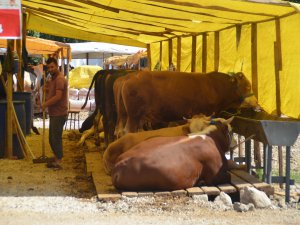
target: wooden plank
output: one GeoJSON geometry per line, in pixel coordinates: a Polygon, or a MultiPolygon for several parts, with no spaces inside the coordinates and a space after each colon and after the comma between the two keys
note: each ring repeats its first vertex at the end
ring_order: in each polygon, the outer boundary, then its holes
{"type": "Polygon", "coordinates": [[[101,156],[99,152],[87,152],[89,153],[85,153],[86,163],[86,172],[89,173],[95,172],[99,172],[101,171],[102,161],[101,156]]]}
{"type": "Polygon", "coordinates": [[[271,185],[261,181],[248,173],[247,172],[242,170],[238,170],[234,169],[234,170],[229,171],[234,174],[247,182],[251,184],[256,188],[261,190],[265,188],[269,188],[271,185]]]}
{"type": "Polygon", "coordinates": [[[176,71],[180,72],[181,68],[181,37],[178,37],[177,40],[177,60],[176,71]]]}
{"type": "Polygon", "coordinates": [[[188,196],[199,195],[204,194],[204,192],[201,188],[197,187],[194,187],[190,188],[186,189],[186,190],[188,194],[188,196]]]}
{"type": "Polygon", "coordinates": [[[204,194],[211,195],[219,195],[220,193],[220,191],[217,187],[213,186],[201,186],[201,189],[206,193],[204,194]]]}
{"type": "Polygon", "coordinates": [[[172,191],[171,193],[173,197],[180,197],[187,196],[187,191],[185,190],[174,190],[176,191],[172,191]]]}
{"type": "Polygon", "coordinates": [[[237,176],[231,172],[229,172],[231,176],[231,184],[236,188],[238,189],[236,190],[240,190],[246,187],[253,187],[253,185],[249,183],[237,176]]]}
{"type": "Polygon", "coordinates": [[[167,191],[164,191],[160,192],[155,192],[154,195],[156,197],[172,197],[172,196],[171,192],[167,191]]]}
{"type": "Polygon", "coordinates": [[[103,160],[101,154],[98,152],[89,152],[85,154],[86,160],[86,167],[87,173],[91,173],[93,181],[96,191],[98,195],[103,194],[114,194],[118,193],[118,192],[112,184],[111,176],[107,175],[105,172],[103,165],[103,160]]]}
{"type": "Polygon", "coordinates": [[[219,63],[220,51],[219,36],[219,32],[217,31],[215,32],[214,33],[214,70],[217,71],[218,71],[219,67],[219,63]]]}
{"type": "Polygon", "coordinates": [[[122,196],[124,196],[130,198],[134,197],[138,197],[138,193],[136,192],[122,192],[122,196]]]}
{"type": "Polygon", "coordinates": [[[220,184],[222,185],[217,185],[217,186],[220,190],[221,191],[227,193],[233,193],[237,192],[237,189],[233,186],[230,184],[220,184]]]}
{"type": "Polygon", "coordinates": [[[109,201],[114,202],[120,199],[121,199],[121,194],[98,194],[98,196],[97,196],[100,201],[107,202],[109,201]]]}
{"type": "Polygon", "coordinates": [[[141,197],[151,197],[155,194],[152,192],[138,192],[138,196],[141,197]]]}
{"type": "Polygon", "coordinates": [[[97,192],[97,194],[117,193],[118,193],[118,190],[116,190],[112,183],[111,178],[111,177],[105,174],[97,172],[93,172],[92,175],[93,182],[97,192]]]}

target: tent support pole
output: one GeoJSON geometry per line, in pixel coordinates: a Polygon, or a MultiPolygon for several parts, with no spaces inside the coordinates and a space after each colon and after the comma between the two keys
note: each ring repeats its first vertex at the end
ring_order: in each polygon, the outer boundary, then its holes
{"type": "Polygon", "coordinates": [[[208,34],[204,33],[202,35],[202,73],[206,73],[207,59],[207,35],[208,34]]]}
{"type": "Polygon", "coordinates": [[[219,58],[220,52],[219,37],[219,31],[215,31],[217,32],[214,32],[214,70],[217,71],[218,71],[219,67],[219,58]]]}
{"type": "Polygon", "coordinates": [[[177,40],[177,62],[176,71],[180,72],[181,70],[181,37],[178,37],[177,40]]]}
{"type": "Polygon", "coordinates": [[[151,52],[151,48],[150,44],[147,44],[147,51],[148,65],[149,70],[152,71],[152,67],[151,52]]]}
{"type": "Polygon", "coordinates": [[[197,36],[193,35],[192,38],[192,47],[191,62],[191,72],[195,72],[196,70],[196,50],[197,40],[197,36]]]}

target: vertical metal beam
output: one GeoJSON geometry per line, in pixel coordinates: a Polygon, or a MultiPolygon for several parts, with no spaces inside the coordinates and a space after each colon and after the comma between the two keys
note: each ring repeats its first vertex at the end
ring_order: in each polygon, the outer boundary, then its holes
{"type": "Polygon", "coordinates": [[[247,140],[245,143],[245,156],[247,171],[249,173],[251,173],[251,140],[247,140]]]}
{"type": "Polygon", "coordinates": [[[266,182],[270,184],[272,183],[272,146],[268,145],[267,146],[267,166],[266,171],[267,169],[266,176],[266,182]]]}
{"type": "Polygon", "coordinates": [[[290,146],[286,146],[286,174],[285,179],[286,183],[285,185],[286,187],[285,192],[286,190],[285,197],[285,201],[288,202],[289,202],[290,198],[290,146]]]}
{"type": "Polygon", "coordinates": [[[192,45],[191,60],[191,72],[195,72],[196,70],[196,50],[197,40],[197,36],[193,35],[192,38],[192,45]]]}
{"type": "Polygon", "coordinates": [[[219,34],[219,31],[215,31],[217,32],[214,32],[214,70],[217,71],[218,71],[219,67],[219,63],[220,51],[219,34]]]}
{"type": "Polygon", "coordinates": [[[181,68],[181,37],[178,37],[177,40],[177,62],[176,71],[180,72],[181,68]]]}
{"type": "Polygon", "coordinates": [[[149,71],[153,70],[152,69],[151,64],[152,64],[151,55],[151,48],[150,44],[147,44],[147,51],[148,65],[149,71]]]}
{"type": "Polygon", "coordinates": [[[252,79],[252,88],[255,95],[258,99],[258,78],[257,61],[257,25],[256,23],[252,23],[251,26],[251,61],[252,79]]]}
{"type": "Polygon", "coordinates": [[[207,35],[208,34],[204,33],[202,35],[202,73],[206,73],[207,67],[207,35]]]}

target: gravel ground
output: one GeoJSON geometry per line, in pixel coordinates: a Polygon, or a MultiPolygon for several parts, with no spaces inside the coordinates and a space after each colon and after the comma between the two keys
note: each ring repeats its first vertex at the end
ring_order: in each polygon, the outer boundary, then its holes
{"type": "MultiPolygon", "coordinates": [[[[61,170],[46,169],[45,164],[33,164],[31,160],[16,160],[0,159],[0,224],[123,224],[223,224],[300,224],[300,209],[298,192],[300,185],[291,186],[295,193],[290,204],[285,205],[283,202],[284,196],[277,195],[273,196],[273,207],[269,209],[257,209],[243,213],[237,212],[232,209],[227,209],[223,206],[209,201],[204,201],[196,197],[194,198],[182,197],[173,199],[153,197],[128,198],[124,197],[115,203],[106,203],[97,201],[96,192],[91,179],[85,173],[84,153],[88,149],[84,147],[78,149],[75,145],[80,136],[76,132],[64,131],[64,149],[65,155],[61,170]]],[[[37,157],[41,155],[42,136],[32,134],[26,138],[33,152],[37,157]]],[[[293,161],[292,169],[299,168],[299,140],[292,150],[293,161]]],[[[46,142],[46,156],[52,156],[47,141],[46,142]]],[[[276,186],[277,190],[284,192],[276,186]]]]}

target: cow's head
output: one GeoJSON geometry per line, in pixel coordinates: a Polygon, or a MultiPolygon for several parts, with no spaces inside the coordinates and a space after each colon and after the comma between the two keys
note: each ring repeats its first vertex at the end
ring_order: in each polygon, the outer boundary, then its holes
{"type": "Polygon", "coordinates": [[[196,114],[198,115],[194,115],[191,119],[186,119],[188,123],[187,122],[187,126],[188,130],[187,133],[195,133],[199,132],[203,130],[207,127],[208,127],[211,122],[211,116],[206,116],[203,114],[196,114]]]}
{"type": "Polygon", "coordinates": [[[239,72],[232,75],[231,80],[232,82],[236,83],[237,89],[237,93],[240,99],[241,103],[240,107],[243,108],[252,108],[257,111],[259,111],[261,108],[258,103],[258,101],[254,94],[252,90],[251,84],[250,82],[242,72],[239,72]]]}

